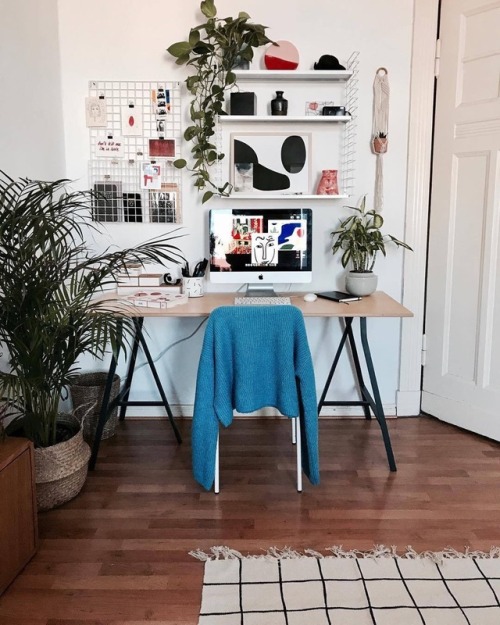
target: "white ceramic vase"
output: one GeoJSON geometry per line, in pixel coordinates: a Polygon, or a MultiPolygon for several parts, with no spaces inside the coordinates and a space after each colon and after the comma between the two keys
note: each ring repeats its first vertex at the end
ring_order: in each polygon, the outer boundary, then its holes
{"type": "Polygon", "coordinates": [[[378,276],[372,272],[356,272],[350,271],[346,277],[346,289],[350,294],[358,296],[367,296],[374,292],[377,288],[378,276]]]}

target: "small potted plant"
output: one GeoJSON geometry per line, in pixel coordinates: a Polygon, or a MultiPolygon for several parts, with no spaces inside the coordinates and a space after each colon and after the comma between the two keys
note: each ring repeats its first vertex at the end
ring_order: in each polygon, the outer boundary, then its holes
{"type": "Polygon", "coordinates": [[[68,190],[68,181],[43,182],[24,179],[15,180],[0,171],[0,342],[5,348],[9,363],[0,370],[0,400],[7,408],[7,415],[13,420],[6,426],[7,434],[23,435],[34,442],[38,506],[40,510],[55,507],[77,495],[84,483],[90,450],[83,439],[80,423],[71,415],[59,418],[59,402],[79,372],[78,360],[85,354],[101,358],[109,345],[116,351],[133,331],[133,319],[117,316],[106,303],[95,299],[105,286],[116,283],[118,274],[126,271],[130,262],[149,263],[182,262],[183,257],[173,240],[180,236],[176,231],[129,249],[95,253],[87,243],[88,237],[100,227],[90,219],[92,193],[68,190]]]}
{"type": "Polygon", "coordinates": [[[381,233],[384,221],[381,215],[373,210],[366,210],[366,196],[364,196],[359,207],[347,207],[356,212],[355,214],[341,220],[338,228],[330,233],[333,238],[332,253],[342,252],[341,263],[344,268],[352,267],[346,277],[346,290],[353,295],[364,296],[371,294],[376,290],[378,278],[373,272],[374,266],[378,251],[386,256],[386,244],[391,244],[411,250],[410,246],[391,235],[381,233]]]}
{"type": "Polygon", "coordinates": [[[383,154],[387,152],[388,146],[388,140],[386,132],[379,132],[372,138],[372,149],[375,154],[383,154]]]}
{"type": "MultiPolygon", "coordinates": [[[[250,62],[253,58],[255,48],[272,42],[265,34],[265,26],[250,22],[250,16],[245,12],[239,12],[238,17],[218,18],[214,0],[202,0],[200,7],[203,15],[208,21],[191,29],[187,40],[172,44],[167,49],[179,65],[187,65],[191,70],[189,77],[185,80],[189,92],[193,97],[190,107],[190,116],[193,124],[185,129],[184,138],[193,142],[192,153],[194,163],[192,168],[195,187],[204,192],[202,202],[206,202],[215,194],[226,196],[230,195],[231,185],[227,182],[220,187],[211,180],[210,167],[225,156],[219,152],[215,140],[215,128],[218,115],[224,114],[225,93],[236,86],[236,76],[233,69],[243,62],[250,62]]],[[[173,164],[178,168],[186,167],[187,163],[185,159],[177,159],[173,164]]]]}

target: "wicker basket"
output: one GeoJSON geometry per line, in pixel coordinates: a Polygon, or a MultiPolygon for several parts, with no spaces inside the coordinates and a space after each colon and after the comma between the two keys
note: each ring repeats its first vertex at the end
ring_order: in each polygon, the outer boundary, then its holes
{"type": "MultiPolygon", "coordinates": [[[[92,372],[80,374],[70,388],[72,398],[74,415],[78,418],[80,422],[84,419],[84,437],[86,441],[92,442],[95,435],[108,374],[105,372],[92,372]]],[[[102,439],[106,439],[111,437],[115,434],[118,417],[118,406],[112,412],[107,421],[103,430],[102,439]]],[[[120,377],[115,374],[113,380],[110,399],[112,400],[118,395],[120,388],[120,377]]]]}
{"type": "Polygon", "coordinates": [[[35,459],[35,476],[38,511],[49,510],[66,502],[77,496],[84,484],[87,474],[90,455],[90,448],[83,438],[83,432],[77,419],[71,415],[60,415],[58,421],[79,430],[71,439],[46,448],[38,448],[34,449],[35,459]]]}

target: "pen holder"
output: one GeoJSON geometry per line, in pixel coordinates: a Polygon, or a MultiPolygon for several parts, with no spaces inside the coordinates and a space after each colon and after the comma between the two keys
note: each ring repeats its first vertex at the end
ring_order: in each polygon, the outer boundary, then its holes
{"type": "Polygon", "coordinates": [[[186,294],[190,297],[200,297],[204,295],[204,277],[183,277],[182,280],[181,289],[182,293],[186,294]]]}

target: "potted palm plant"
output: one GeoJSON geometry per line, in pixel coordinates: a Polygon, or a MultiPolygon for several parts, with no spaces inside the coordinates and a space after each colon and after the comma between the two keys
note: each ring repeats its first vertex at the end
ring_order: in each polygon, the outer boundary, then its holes
{"type": "Polygon", "coordinates": [[[352,267],[346,277],[346,290],[353,295],[364,296],[371,294],[376,290],[378,278],[373,271],[377,255],[380,251],[385,257],[387,244],[391,244],[411,250],[410,246],[391,235],[381,233],[381,229],[384,223],[383,217],[373,209],[367,211],[366,202],[366,196],[364,196],[359,207],[348,207],[356,213],[342,220],[337,229],[331,232],[333,239],[332,254],[342,252],[341,263],[344,268],[352,267]]]}
{"type": "MultiPolygon", "coordinates": [[[[191,29],[187,40],[171,44],[166,50],[175,58],[177,64],[190,66],[191,71],[186,81],[187,89],[193,97],[190,106],[190,114],[193,124],[187,127],[184,133],[185,140],[193,142],[192,153],[194,160],[192,168],[195,187],[204,192],[202,202],[206,202],[215,194],[226,196],[230,195],[231,185],[227,182],[220,186],[211,180],[210,167],[225,156],[219,152],[215,139],[215,128],[218,115],[224,114],[225,92],[236,87],[236,76],[233,69],[242,62],[250,62],[254,57],[254,48],[273,42],[265,35],[266,27],[260,24],[251,23],[249,14],[240,11],[237,17],[218,18],[214,0],[202,0],[200,7],[206,22],[191,29]]],[[[177,159],[173,165],[179,168],[187,167],[187,162],[183,159],[177,159]]]]}
{"type": "Polygon", "coordinates": [[[86,354],[101,358],[110,344],[114,351],[125,346],[133,328],[132,319],[117,317],[104,302],[95,301],[94,296],[116,281],[118,273],[126,272],[129,263],[178,263],[183,260],[180,249],[172,242],[181,235],[176,231],[129,249],[94,253],[85,241],[99,226],[90,219],[91,192],[70,191],[68,181],[42,182],[25,179],[15,180],[0,171],[0,341],[7,353],[9,365],[0,370],[0,401],[4,402],[12,419],[7,426],[7,433],[16,432],[34,441],[38,504],[41,510],[53,507],[75,496],[82,486],[86,475],[89,450],[81,435],[80,423],[72,417],[59,418],[59,401],[79,372],[78,359],[86,354]]]}

